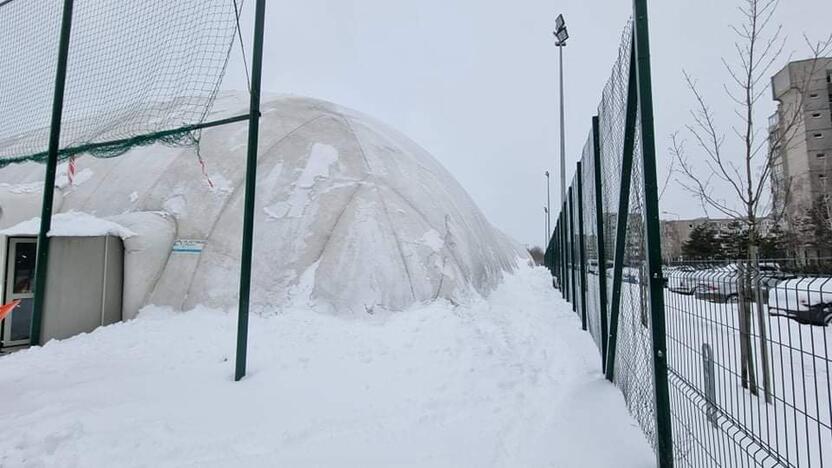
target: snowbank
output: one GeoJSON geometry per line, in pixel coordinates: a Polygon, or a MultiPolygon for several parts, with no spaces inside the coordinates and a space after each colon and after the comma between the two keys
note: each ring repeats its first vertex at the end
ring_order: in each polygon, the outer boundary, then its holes
{"type": "Polygon", "coordinates": [[[546,270],[521,269],[486,299],[456,308],[443,301],[412,308],[406,313],[355,321],[295,309],[270,316],[252,316],[248,376],[239,383],[232,382],[235,315],[201,307],[183,314],[160,308],[148,308],[135,320],[98,329],[93,333],[0,357],[0,388],[7,389],[0,400],[0,419],[10,428],[0,440],[0,466],[255,467],[279,466],[562,467],[653,467],[652,451],[626,410],[620,392],[602,378],[597,350],[568,304],[557,298],[546,270]]]}

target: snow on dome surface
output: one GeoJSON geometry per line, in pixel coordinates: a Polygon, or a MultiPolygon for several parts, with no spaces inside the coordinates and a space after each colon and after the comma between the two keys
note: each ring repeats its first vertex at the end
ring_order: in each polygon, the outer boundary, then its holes
{"type": "MultiPolygon", "coordinates": [[[[364,115],[327,102],[301,97],[279,97],[263,99],[259,146],[252,302],[256,306],[281,306],[293,301],[311,301],[334,313],[402,310],[413,304],[443,298],[457,303],[474,294],[487,295],[526,255],[520,246],[491,225],[461,186],[430,154],[406,137],[364,115]]],[[[86,174],[80,184],[59,184],[55,212],[89,212],[102,219],[134,212],[168,212],[175,221],[177,240],[196,241],[197,251],[176,248],[176,241],[143,302],[185,308],[201,305],[227,308],[236,305],[238,283],[247,129],[245,122],[204,130],[199,151],[206,165],[207,181],[193,148],[170,148],[157,145],[134,149],[117,159],[101,160],[85,157],[78,161],[79,172],[86,174]]],[[[18,189],[42,180],[43,167],[29,163],[0,169],[0,209],[9,205],[38,207],[40,194],[18,189]]],[[[229,94],[218,99],[211,119],[245,113],[245,97],[229,94]]],[[[13,216],[0,216],[0,229],[39,215],[19,208],[13,216]]]]}

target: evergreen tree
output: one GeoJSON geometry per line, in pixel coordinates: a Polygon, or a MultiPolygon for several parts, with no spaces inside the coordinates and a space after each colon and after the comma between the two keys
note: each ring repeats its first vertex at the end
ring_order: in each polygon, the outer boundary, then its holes
{"type": "Polygon", "coordinates": [[[782,228],[780,224],[776,223],[760,240],[759,249],[759,255],[761,259],[782,259],[787,256],[788,244],[788,238],[787,234],[782,228]]]}
{"type": "Polygon", "coordinates": [[[694,227],[689,236],[688,240],[683,243],[682,248],[682,253],[685,259],[696,260],[712,260],[722,258],[721,250],[721,243],[718,235],[715,229],[709,223],[705,223],[694,227]]]}
{"type": "Polygon", "coordinates": [[[747,258],[748,247],[750,240],[749,229],[740,220],[733,220],[727,227],[720,231],[718,236],[721,245],[721,249],[720,255],[722,259],[733,260],[743,259],[747,258]]]}

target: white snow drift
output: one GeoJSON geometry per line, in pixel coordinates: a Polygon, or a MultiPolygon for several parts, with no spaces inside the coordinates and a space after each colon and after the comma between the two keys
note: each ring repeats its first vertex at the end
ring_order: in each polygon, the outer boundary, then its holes
{"type": "MultiPolygon", "coordinates": [[[[434,158],[407,138],[361,114],[322,101],[284,96],[263,103],[258,166],[253,302],[260,307],[284,305],[310,297],[325,309],[339,313],[403,309],[415,303],[441,298],[457,302],[492,291],[506,273],[515,269],[523,251],[486,220],[469,196],[434,158]]],[[[82,212],[122,225],[137,234],[125,251],[142,260],[125,265],[125,292],[134,298],[125,305],[124,317],[132,317],[141,305],[150,303],[186,309],[199,305],[224,308],[235,304],[239,267],[247,125],[243,123],[207,129],[202,136],[201,154],[206,166],[205,177],[193,148],[170,148],[157,145],[135,149],[116,159],[80,158],[78,183],[69,186],[61,175],[56,212],[82,212]],[[170,252],[176,240],[197,240],[203,252],[170,252]],[[142,229],[144,221],[153,223],[154,229],[142,229]]],[[[0,169],[0,228],[6,228],[38,216],[43,166],[26,164],[0,169]]],[[[211,119],[245,113],[244,99],[230,95],[218,100],[211,119]]]]}
{"type": "Polygon", "coordinates": [[[522,268],[488,297],[457,308],[444,301],[411,307],[406,313],[349,320],[292,308],[282,313],[252,316],[248,377],[233,383],[235,314],[200,308],[182,314],[150,307],[135,320],[98,329],[92,333],[0,357],[0,418],[9,428],[0,439],[0,466],[64,467],[478,467],[655,467],[651,448],[627,411],[620,392],[601,376],[599,353],[568,304],[557,298],[547,271],[522,268]]]}

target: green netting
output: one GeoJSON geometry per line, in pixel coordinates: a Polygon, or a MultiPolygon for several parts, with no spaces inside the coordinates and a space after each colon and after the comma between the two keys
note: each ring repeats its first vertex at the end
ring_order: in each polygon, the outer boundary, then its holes
{"type": "MultiPolygon", "coordinates": [[[[170,144],[194,144],[198,139],[198,125],[203,122],[216,94],[226,67],[237,26],[234,0],[150,0],[134,1],[112,0],[74,0],[60,145],[62,158],[83,152],[99,157],[115,156],[135,146],[159,142],[170,144]]],[[[0,4],[0,167],[15,162],[44,160],[47,149],[63,7],[63,1],[11,0],[0,4]]]]}
{"type": "Polygon", "coordinates": [[[596,209],[594,144],[592,130],[589,135],[582,152],[582,198],[584,223],[583,224],[583,239],[587,274],[585,274],[587,327],[600,353],[603,348],[602,344],[601,309],[599,292],[600,282],[599,272],[604,272],[602,265],[606,263],[599,258],[598,237],[596,218],[596,209]]]}
{"type": "MultiPolygon", "coordinates": [[[[635,122],[635,143],[630,184],[628,215],[619,213],[622,181],[627,104],[633,28],[631,21],[625,28],[619,45],[618,56],[606,85],[598,108],[602,183],[602,197],[604,232],[602,236],[608,261],[613,262],[616,249],[616,226],[623,215],[627,224],[624,246],[623,266],[614,375],[616,385],[621,389],[630,412],[639,423],[651,443],[656,444],[653,377],[652,342],[649,320],[648,283],[644,253],[646,249],[642,167],[642,145],[640,139],[640,121],[635,122]]],[[[610,274],[607,281],[608,297],[612,295],[613,282],[610,274]]],[[[609,321],[609,308],[606,312],[609,321]]]]}

